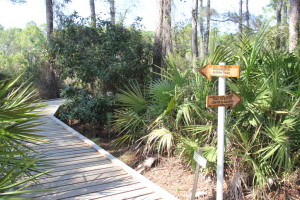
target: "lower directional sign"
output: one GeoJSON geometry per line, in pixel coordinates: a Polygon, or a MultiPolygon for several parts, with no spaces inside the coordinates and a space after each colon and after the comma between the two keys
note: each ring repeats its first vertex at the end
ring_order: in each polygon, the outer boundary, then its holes
{"type": "Polygon", "coordinates": [[[201,166],[204,168],[206,168],[207,161],[203,156],[198,153],[199,152],[194,151],[194,153],[193,157],[196,162],[201,166]]]}
{"type": "Polygon", "coordinates": [[[206,107],[215,107],[224,106],[233,108],[237,106],[238,104],[242,99],[242,98],[232,91],[232,93],[231,95],[217,96],[207,96],[206,101],[206,107]]]}

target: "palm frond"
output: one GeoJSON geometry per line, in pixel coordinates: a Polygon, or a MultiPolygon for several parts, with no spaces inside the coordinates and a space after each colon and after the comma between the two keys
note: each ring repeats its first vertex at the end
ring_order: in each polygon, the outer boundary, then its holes
{"type": "Polygon", "coordinates": [[[181,72],[174,60],[170,57],[166,60],[167,69],[161,68],[161,73],[160,75],[164,78],[173,82],[175,85],[182,86],[187,83],[187,77],[190,73],[190,71],[188,70],[183,71],[185,72],[181,72]]]}
{"type": "Polygon", "coordinates": [[[138,84],[136,85],[132,85],[132,83],[129,87],[126,86],[126,90],[122,90],[116,95],[117,97],[117,101],[120,102],[122,106],[130,108],[137,112],[144,112],[147,108],[147,101],[141,89],[138,84]]]}
{"type": "Polygon", "coordinates": [[[167,108],[168,104],[173,96],[174,96],[174,91],[175,85],[171,81],[160,79],[162,80],[157,80],[150,84],[149,89],[149,94],[153,100],[153,105],[151,106],[157,106],[159,109],[164,110],[167,108]]]}
{"type": "Polygon", "coordinates": [[[31,172],[39,172],[39,168],[41,165],[39,161],[39,157],[32,156],[33,149],[28,144],[36,142],[46,142],[45,140],[39,139],[42,137],[34,133],[38,131],[36,127],[44,123],[38,122],[38,118],[42,116],[36,110],[42,107],[42,104],[32,104],[36,101],[30,101],[34,96],[35,98],[36,91],[30,83],[24,83],[19,86],[15,86],[20,79],[22,77],[20,76],[12,80],[7,83],[3,82],[0,85],[0,145],[1,149],[0,158],[0,194],[1,198],[12,198],[18,194],[22,194],[28,192],[33,192],[36,190],[28,191],[21,191],[26,186],[22,186],[22,188],[16,189],[16,187],[29,182],[48,172],[45,172],[32,176],[31,172]]]}
{"type": "Polygon", "coordinates": [[[122,110],[119,110],[121,111],[115,113],[113,117],[112,128],[112,129],[120,134],[135,134],[139,135],[141,130],[145,129],[147,126],[143,116],[141,116],[134,111],[126,109],[122,110]]]}
{"type": "Polygon", "coordinates": [[[174,144],[174,133],[173,133],[168,130],[164,128],[160,128],[162,129],[155,129],[152,131],[147,135],[143,138],[146,140],[146,147],[144,152],[147,153],[147,154],[155,149],[160,153],[163,154],[161,153],[167,152],[169,156],[170,154],[174,144]]]}

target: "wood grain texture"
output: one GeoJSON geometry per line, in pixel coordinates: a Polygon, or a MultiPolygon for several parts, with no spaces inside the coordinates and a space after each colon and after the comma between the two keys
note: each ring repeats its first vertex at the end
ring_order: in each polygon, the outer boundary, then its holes
{"type": "MultiPolygon", "coordinates": [[[[23,198],[40,199],[104,199],[128,199],[147,200],[162,199],[160,195],[150,187],[129,173],[121,166],[112,161],[103,154],[95,149],[89,144],[82,141],[66,128],[55,121],[50,117],[46,116],[41,118],[39,122],[44,122],[37,128],[41,131],[35,133],[43,136],[42,138],[50,143],[46,143],[36,142],[36,144],[28,144],[36,150],[35,154],[41,155],[42,166],[38,167],[39,171],[52,170],[49,174],[39,178],[35,182],[31,182],[31,185],[26,189],[50,189],[50,190],[22,195],[23,198]]],[[[52,111],[46,108],[42,111],[50,116],[57,107],[53,106],[56,102],[51,102],[51,107],[52,111]]]]}

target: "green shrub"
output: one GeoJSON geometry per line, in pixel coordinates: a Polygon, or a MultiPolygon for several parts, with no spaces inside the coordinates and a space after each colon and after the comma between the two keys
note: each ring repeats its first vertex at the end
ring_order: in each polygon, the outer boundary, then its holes
{"type": "MultiPolygon", "coordinates": [[[[203,84],[204,78],[199,78],[199,75],[194,75],[188,70],[181,72],[177,65],[172,58],[168,59],[167,69],[162,69],[161,79],[150,83],[145,90],[137,86],[132,85],[125,90],[121,90],[117,95],[117,100],[122,108],[118,110],[113,117],[114,120],[113,125],[114,130],[118,132],[120,137],[116,140],[117,144],[131,144],[138,140],[144,140],[146,145],[145,152],[150,153],[157,151],[163,154],[166,153],[171,154],[175,150],[180,139],[190,134],[187,128],[197,124],[201,127],[214,117],[203,118],[200,116],[209,116],[205,110],[203,111],[199,109],[200,105],[204,104],[205,98],[195,98],[195,92],[200,93],[206,93],[208,90],[198,90],[203,84]]],[[[195,135],[195,139],[201,136],[195,135]]],[[[201,131],[208,132],[208,129],[201,131]]]]}
{"type": "Polygon", "coordinates": [[[237,156],[237,158],[242,164],[234,170],[241,172],[246,173],[251,186],[256,191],[257,198],[266,198],[265,194],[268,189],[268,179],[284,181],[282,178],[297,168],[295,159],[299,153],[298,148],[300,136],[298,131],[300,127],[299,112],[299,103],[300,99],[297,95],[300,74],[299,58],[292,54],[282,53],[273,49],[264,43],[265,39],[269,34],[265,30],[252,37],[244,37],[241,41],[237,41],[238,51],[237,57],[241,60],[241,64],[243,71],[241,77],[237,79],[231,79],[228,83],[229,87],[239,93],[243,100],[239,106],[228,114],[228,122],[227,147],[231,155],[237,156]],[[257,192],[259,190],[264,192],[257,192]]]}
{"type": "Polygon", "coordinates": [[[90,123],[100,125],[106,125],[107,121],[107,113],[112,112],[114,104],[114,97],[95,96],[86,90],[82,89],[74,88],[70,86],[67,86],[62,93],[63,97],[67,98],[67,102],[60,107],[58,116],[63,120],[78,120],[82,123],[90,123]]]}
{"type": "Polygon", "coordinates": [[[74,14],[68,17],[62,18],[58,29],[54,34],[51,46],[51,50],[56,56],[56,64],[62,78],[71,80],[71,84],[63,92],[63,96],[67,98],[67,103],[61,108],[60,117],[64,120],[78,120],[83,123],[92,123],[100,125],[105,125],[107,121],[107,114],[112,112],[113,107],[114,97],[106,97],[107,92],[115,93],[116,91],[126,87],[127,84],[134,83],[142,86],[148,80],[150,69],[152,46],[142,37],[142,33],[133,26],[128,29],[120,25],[112,25],[106,22],[99,22],[97,28],[93,28],[89,27],[89,20],[80,18],[74,14]]]}
{"type": "Polygon", "coordinates": [[[115,92],[129,83],[133,81],[143,85],[148,78],[151,61],[151,55],[152,49],[150,44],[146,42],[142,36],[141,31],[135,29],[135,27],[126,28],[120,25],[111,25],[110,23],[100,22],[97,28],[88,27],[89,21],[85,19],[81,19],[75,15],[70,16],[62,19],[59,28],[55,33],[52,42],[52,52],[56,55],[56,63],[62,78],[68,78],[73,79],[78,86],[86,88],[89,84],[94,93],[100,93],[104,94],[108,91],[115,92]]]}

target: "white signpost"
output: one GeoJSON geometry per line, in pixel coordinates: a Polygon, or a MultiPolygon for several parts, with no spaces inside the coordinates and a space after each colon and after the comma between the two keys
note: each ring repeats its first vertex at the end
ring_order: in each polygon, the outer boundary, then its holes
{"type": "MultiPolygon", "coordinates": [[[[216,98],[218,96],[213,96],[207,98],[207,103],[205,104],[209,107],[218,107],[218,126],[217,131],[218,135],[217,154],[217,183],[216,192],[217,190],[216,200],[223,200],[223,188],[224,166],[224,149],[225,127],[225,106],[226,104],[221,102],[222,105],[208,106],[212,104],[209,100],[212,98],[216,98]]],[[[217,65],[211,65],[211,63],[203,67],[200,72],[210,81],[212,76],[218,76],[218,94],[220,98],[228,98],[225,96],[226,90],[226,77],[240,77],[240,66],[236,66],[226,65],[227,64],[222,62],[217,65]]],[[[237,103],[242,99],[238,99],[237,103]]],[[[236,96],[239,98],[241,97],[236,96]]]]}
{"type": "MultiPolygon", "coordinates": [[[[225,106],[220,106],[222,107],[218,107],[218,127],[217,131],[218,135],[217,148],[217,187],[216,192],[217,190],[216,200],[222,200],[223,198],[223,186],[224,166],[224,147],[225,127],[225,106]]],[[[226,78],[224,77],[218,77],[218,85],[219,83],[218,94],[219,96],[224,95],[225,95],[226,91],[226,78]]],[[[219,63],[219,65],[225,65],[225,63],[219,63]]]]}

